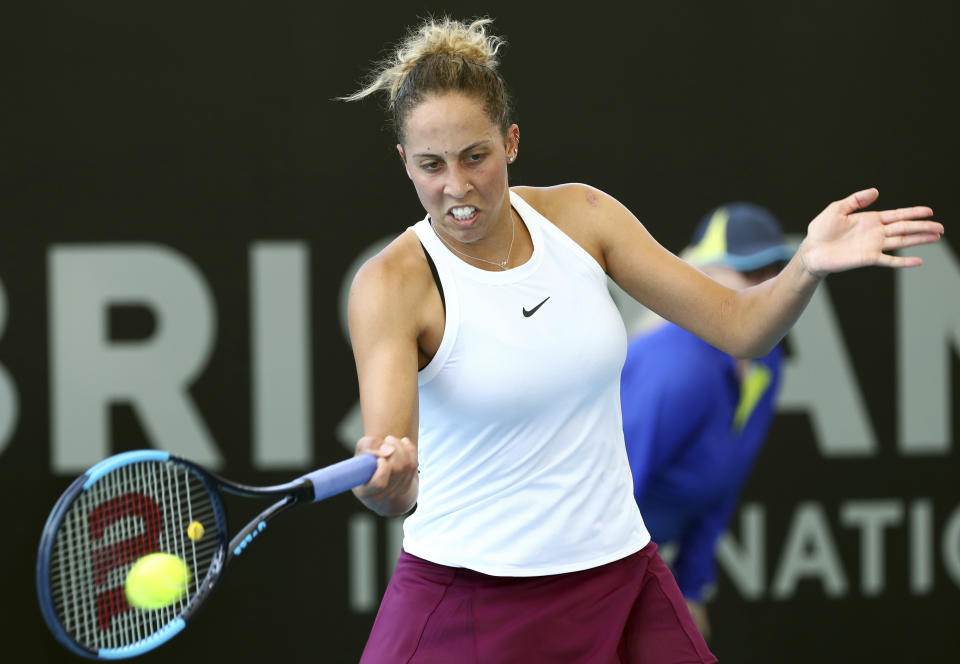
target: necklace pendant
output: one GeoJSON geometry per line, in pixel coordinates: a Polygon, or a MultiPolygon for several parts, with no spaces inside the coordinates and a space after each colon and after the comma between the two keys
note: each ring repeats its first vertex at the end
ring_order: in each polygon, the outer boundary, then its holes
{"type": "Polygon", "coordinates": [[[498,263],[499,267],[505,270],[508,262],[508,259],[498,263]]]}

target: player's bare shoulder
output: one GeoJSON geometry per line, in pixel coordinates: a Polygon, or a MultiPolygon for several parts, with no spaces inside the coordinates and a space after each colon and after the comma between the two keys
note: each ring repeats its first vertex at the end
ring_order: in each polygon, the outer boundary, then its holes
{"type": "Polygon", "coordinates": [[[561,230],[597,259],[603,267],[601,232],[604,219],[609,213],[613,199],[603,192],[591,186],[579,183],[570,183],[546,187],[515,187],[511,189],[561,230]]]}
{"type": "Polygon", "coordinates": [[[416,235],[412,230],[408,230],[395,239],[380,252],[365,262],[355,276],[350,293],[350,320],[357,318],[364,319],[366,324],[371,324],[370,318],[377,318],[388,324],[395,324],[398,319],[404,319],[406,323],[417,323],[423,318],[421,309],[433,284],[433,279],[422,248],[416,235]]]}
{"type": "Polygon", "coordinates": [[[568,217],[577,216],[584,211],[597,206],[601,197],[606,195],[599,190],[591,186],[579,183],[568,183],[545,187],[518,186],[510,188],[538,211],[556,224],[566,222],[568,217]]]}

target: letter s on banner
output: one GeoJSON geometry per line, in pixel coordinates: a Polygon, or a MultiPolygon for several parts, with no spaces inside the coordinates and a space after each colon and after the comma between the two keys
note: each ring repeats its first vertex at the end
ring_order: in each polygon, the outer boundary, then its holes
{"type": "MultiPolygon", "coordinates": [[[[4,366],[0,364],[0,453],[1,455],[10,441],[18,419],[19,411],[19,404],[18,395],[14,382],[4,366]]],[[[0,340],[3,336],[7,317],[7,307],[6,296],[2,281],[0,281],[0,340]]]]}

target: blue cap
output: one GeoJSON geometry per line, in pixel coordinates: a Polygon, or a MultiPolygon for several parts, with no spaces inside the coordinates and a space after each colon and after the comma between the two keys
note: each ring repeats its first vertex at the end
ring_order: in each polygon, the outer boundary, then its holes
{"type": "Polygon", "coordinates": [[[722,205],[714,209],[703,218],[694,231],[689,257],[691,263],[700,267],[718,265],[745,272],[789,260],[795,251],[786,243],[780,224],[770,211],[753,203],[735,202],[722,205]]]}

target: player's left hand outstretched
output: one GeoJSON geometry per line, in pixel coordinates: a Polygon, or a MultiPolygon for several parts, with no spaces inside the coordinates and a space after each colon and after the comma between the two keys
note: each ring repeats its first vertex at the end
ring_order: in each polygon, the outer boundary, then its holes
{"type": "Polygon", "coordinates": [[[802,258],[807,270],[819,276],[865,266],[876,265],[890,267],[914,267],[923,264],[920,257],[890,255],[885,252],[939,241],[944,230],[942,224],[928,219],[934,213],[930,207],[918,206],[882,211],[863,211],[880,196],[876,187],[860,191],[827,206],[808,226],[808,233],[800,248],[802,258]]]}

